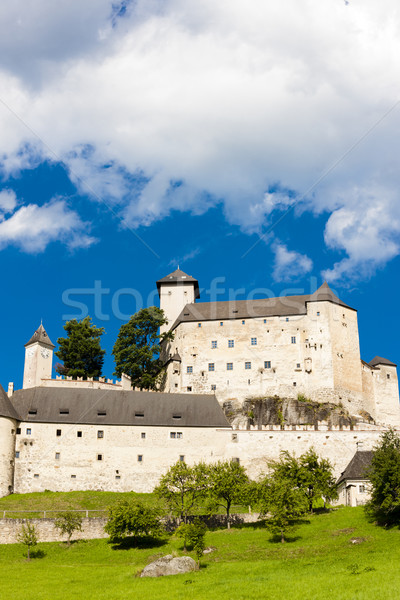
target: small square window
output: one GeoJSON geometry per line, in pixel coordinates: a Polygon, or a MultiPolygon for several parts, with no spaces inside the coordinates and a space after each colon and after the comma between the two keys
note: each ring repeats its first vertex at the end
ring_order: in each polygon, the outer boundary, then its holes
{"type": "Polygon", "coordinates": [[[263,323],[264,322],[265,325],[267,323],[267,319],[264,319],[263,323]]]}
{"type": "Polygon", "coordinates": [[[116,479],[118,480],[122,478],[121,477],[120,475],[116,475],[115,478],[116,479]]]}
{"type": "Polygon", "coordinates": [[[57,452],[55,454],[55,459],[58,460],[60,459],[60,454],[61,453],[57,452]]]}
{"type": "Polygon", "coordinates": [[[16,434],[19,435],[21,434],[21,428],[17,428],[16,430],[16,434]]]}
{"type": "Polygon", "coordinates": [[[215,366],[214,363],[209,363],[208,366],[208,371],[213,371],[215,370],[215,366]]]}
{"type": "Polygon", "coordinates": [[[237,463],[240,464],[240,459],[237,457],[233,457],[231,460],[231,462],[237,463]]]}
{"type": "Polygon", "coordinates": [[[176,436],[178,439],[182,439],[183,437],[183,433],[181,432],[177,432],[176,436]]]}
{"type": "Polygon", "coordinates": [[[220,322],[220,326],[223,326],[223,322],[220,322]]]}
{"type": "Polygon", "coordinates": [[[228,346],[229,348],[233,348],[234,346],[234,341],[235,340],[232,339],[228,340],[228,346]]]}
{"type": "Polygon", "coordinates": [[[264,368],[266,369],[270,369],[271,367],[271,361],[264,361],[264,368]]]}
{"type": "Polygon", "coordinates": [[[71,478],[75,479],[76,477],[76,475],[75,474],[71,474],[71,478]]]}
{"type": "Polygon", "coordinates": [[[192,392],[192,386],[187,386],[187,392],[192,392]]]}
{"type": "Polygon", "coordinates": [[[62,431],[61,429],[57,429],[56,432],[56,436],[59,437],[62,435],[62,431]]]}
{"type": "Polygon", "coordinates": [[[187,366],[187,373],[191,374],[192,372],[193,374],[193,366],[187,366]]]}
{"type": "Polygon", "coordinates": [[[363,485],[359,485],[359,493],[365,493],[365,486],[363,485]]]}
{"type": "Polygon", "coordinates": [[[297,386],[297,382],[293,382],[293,386],[296,387],[297,386]]]}
{"type": "Polygon", "coordinates": [[[34,474],[34,478],[39,478],[39,474],[34,474]]]}
{"type": "Polygon", "coordinates": [[[26,431],[26,435],[31,435],[31,428],[27,428],[26,431]]]}
{"type": "Polygon", "coordinates": [[[289,322],[289,318],[287,316],[285,320],[287,322],[289,322]]]}
{"type": "Polygon", "coordinates": [[[137,461],[139,462],[143,462],[143,455],[138,455],[137,457],[137,461]]]}
{"type": "Polygon", "coordinates": [[[77,437],[81,438],[82,436],[82,431],[77,431],[77,437]]]}
{"type": "Polygon", "coordinates": [[[146,433],[145,432],[141,432],[141,439],[145,439],[146,437],[146,433]]]}
{"type": "Polygon", "coordinates": [[[100,439],[104,438],[104,431],[102,430],[98,430],[97,433],[97,438],[100,439]]]}
{"type": "Polygon", "coordinates": [[[387,375],[387,379],[390,379],[390,375],[389,372],[387,375]]]}
{"type": "Polygon", "coordinates": [[[233,363],[231,362],[227,363],[226,366],[227,370],[233,370],[233,363]]]}
{"type": "Polygon", "coordinates": [[[211,385],[211,390],[214,391],[216,390],[216,385],[214,384],[211,385]]]}
{"type": "Polygon", "coordinates": [[[198,327],[201,328],[202,324],[200,323],[198,323],[198,327]]]}
{"type": "Polygon", "coordinates": [[[103,455],[102,454],[98,454],[97,456],[97,460],[100,461],[104,460],[103,459],[103,455]]]}
{"type": "Polygon", "coordinates": [[[170,432],[170,437],[171,439],[175,439],[176,437],[176,432],[170,432]]]}
{"type": "Polygon", "coordinates": [[[245,320],[242,320],[242,325],[245,325],[245,320]]]}
{"type": "Polygon", "coordinates": [[[217,340],[213,340],[212,342],[211,340],[211,348],[213,349],[217,348],[217,340]]]}
{"type": "Polygon", "coordinates": [[[184,455],[180,455],[179,457],[179,461],[182,462],[186,461],[185,460],[185,456],[184,455]]]}
{"type": "Polygon", "coordinates": [[[18,458],[20,457],[20,452],[18,451],[15,452],[15,457],[18,458]]]}
{"type": "Polygon", "coordinates": [[[252,337],[251,340],[251,345],[257,345],[257,339],[256,337],[252,337]]]}
{"type": "Polygon", "coordinates": [[[293,336],[291,338],[291,343],[294,344],[296,343],[296,338],[297,337],[293,336]]]}
{"type": "Polygon", "coordinates": [[[318,310],[316,314],[318,315],[316,316],[320,316],[320,312],[318,310]]]}
{"type": "Polygon", "coordinates": [[[300,369],[301,368],[301,364],[299,363],[297,363],[296,366],[297,369],[300,369]]]}
{"type": "Polygon", "coordinates": [[[245,368],[246,370],[251,369],[251,363],[250,361],[246,361],[245,364],[245,368]]]}
{"type": "Polygon", "coordinates": [[[238,435],[235,433],[233,433],[231,437],[231,438],[233,442],[237,442],[238,440],[238,435]]]}

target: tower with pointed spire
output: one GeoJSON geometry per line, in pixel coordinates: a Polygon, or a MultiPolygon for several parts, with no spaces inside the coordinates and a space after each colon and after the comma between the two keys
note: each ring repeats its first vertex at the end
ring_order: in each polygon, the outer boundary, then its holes
{"type": "Polygon", "coordinates": [[[31,338],[25,345],[25,358],[23,384],[23,389],[35,387],[41,385],[42,380],[47,379],[51,379],[53,353],[55,346],[51,341],[41,323],[39,327],[35,332],[31,338]]]}
{"type": "Polygon", "coordinates": [[[170,329],[179,315],[187,304],[193,304],[195,300],[200,298],[198,281],[194,278],[184,272],[178,267],[175,271],[157,281],[157,287],[160,299],[160,307],[164,312],[169,323],[160,328],[161,333],[170,329]]]}

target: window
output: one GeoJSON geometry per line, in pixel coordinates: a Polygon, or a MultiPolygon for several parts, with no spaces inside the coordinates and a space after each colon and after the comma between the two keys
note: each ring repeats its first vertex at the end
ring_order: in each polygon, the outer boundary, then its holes
{"type": "Polygon", "coordinates": [[[143,462],[143,455],[138,455],[137,457],[137,461],[139,462],[143,462]]]}
{"type": "Polygon", "coordinates": [[[61,429],[57,429],[56,432],[56,436],[59,437],[62,435],[62,431],[61,429]]]}
{"type": "Polygon", "coordinates": [[[187,366],[187,373],[191,373],[189,374],[193,373],[193,366],[187,366]]]}
{"type": "Polygon", "coordinates": [[[103,459],[103,455],[102,454],[98,454],[97,456],[97,460],[100,461],[104,460],[103,459]]]}
{"type": "Polygon", "coordinates": [[[16,430],[16,434],[19,435],[21,434],[21,428],[17,428],[16,430]]]}
{"type": "Polygon", "coordinates": [[[34,474],[34,478],[39,478],[39,474],[34,474]]]}
{"type": "Polygon", "coordinates": [[[36,415],[37,413],[37,409],[30,409],[28,412],[29,415],[36,415]]]}
{"type": "Polygon", "coordinates": [[[214,391],[216,390],[216,385],[214,384],[211,385],[211,390],[214,391]]]}
{"type": "Polygon", "coordinates": [[[223,326],[223,322],[220,322],[220,326],[223,326]]]}
{"type": "Polygon", "coordinates": [[[75,479],[76,477],[76,475],[75,474],[71,474],[71,478],[75,479]]]}
{"type": "Polygon", "coordinates": [[[145,432],[141,432],[141,439],[145,439],[146,437],[146,433],[145,432]]]}
{"type": "Polygon", "coordinates": [[[233,433],[231,437],[231,438],[233,442],[237,442],[238,440],[238,435],[235,433],[233,433]]]}
{"type": "Polygon", "coordinates": [[[177,432],[177,436],[175,436],[179,439],[182,439],[183,437],[183,433],[181,432],[177,432]]]}
{"type": "Polygon", "coordinates": [[[293,382],[293,386],[296,387],[297,386],[297,382],[293,382]]]}
{"type": "Polygon", "coordinates": [[[106,416],[106,414],[107,414],[105,410],[98,410],[98,416],[106,416]]]}
{"type": "Polygon", "coordinates": [[[245,369],[251,369],[251,363],[250,361],[246,361],[245,364],[245,369]]]}
{"type": "Polygon", "coordinates": [[[233,348],[234,346],[234,341],[235,340],[232,339],[228,340],[228,346],[229,348],[233,348]]]}
{"type": "Polygon", "coordinates": [[[82,436],[82,431],[77,431],[77,437],[81,438],[82,436]]]}
{"type": "Polygon", "coordinates": [[[27,428],[26,431],[26,435],[31,435],[31,428],[27,428]]]}
{"type": "Polygon", "coordinates": [[[285,320],[287,322],[289,322],[289,318],[287,316],[285,320]]]}
{"type": "Polygon", "coordinates": [[[390,379],[390,375],[389,372],[387,375],[387,379],[390,379]]]}
{"type": "Polygon", "coordinates": [[[20,452],[18,451],[15,452],[15,457],[18,458],[20,457],[20,452]]]}
{"type": "Polygon", "coordinates": [[[181,414],[174,413],[176,414],[173,414],[172,418],[175,419],[181,419],[181,414]]]}
{"type": "Polygon", "coordinates": [[[264,361],[264,368],[266,369],[270,369],[271,367],[271,361],[264,361]]]}
{"type": "Polygon", "coordinates": [[[202,324],[200,323],[198,323],[198,327],[201,328],[202,324]]]}
{"type": "Polygon", "coordinates": [[[233,457],[231,460],[231,462],[237,463],[240,464],[240,459],[237,457],[233,457]]]}
{"type": "Polygon", "coordinates": [[[171,439],[175,439],[176,437],[176,432],[170,432],[170,437],[171,439]]]}
{"type": "Polygon", "coordinates": [[[318,315],[316,316],[320,316],[320,312],[318,310],[316,314],[318,315]]]}
{"type": "Polygon", "coordinates": [[[257,339],[256,337],[252,337],[251,340],[251,345],[257,345],[257,339]]]}
{"type": "Polygon", "coordinates": [[[226,366],[227,370],[233,370],[233,363],[231,362],[227,363],[226,366]]]}
{"type": "Polygon", "coordinates": [[[217,348],[217,340],[213,340],[212,342],[211,340],[211,348],[213,349],[217,348]]]}
{"type": "Polygon", "coordinates": [[[214,363],[209,363],[208,366],[208,371],[213,371],[215,370],[215,366],[214,363]]]}
{"type": "Polygon", "coordinates": [[[365,486],[363,485],[359,485],[359,493],[365,493],[365,486]]]}
{"type": "Polygon", "coordinates": [[[192,387],[191,386],[187,386],[187,392],[191,392],[192,391],[192,387]]]}
{"type": "Polygon", "coordinates": [[[294,344],[296,343],[296,338],[297,337],[293,336],[291,338],[291,343],[294,344]]]}
{"type": "Polygon", "coordinates": [[[300,369],[301,368],[301,364],[299,363],[297,363],[296,366],[297,369],[300,369]]]}
{"type": "Polygon", "coordinates": [[[121,476],[120,475],[116,475],[115,478],[115,479],[119,479],[117,480],[121,479],[121,476]]]}
{"type": "Polygon", "coordinates": [[[245,320],[242,320],[242,325],[245,325],[245,320]]]}
{"type": "Polygon", "coordinates": [[[179,457],[179,461],[182,462],[186,461],[185,460],[185,456],[184,455],[180,455],[179,457]]]}
{"type": "Polygon", "coordinates": [[[60,409],[59,414],[62,415],[69,415],[69,409],[60,409]]]}
{"type": "Polygon", "coordinates": [[[104,438],[104,431],[102,430],[98,430],[97,433],[97,438],[100,439],[104,438]]]}
{"type": "Polygon", "coordinates": [[[135,412],[135,417],[142,418],[144,417],[144,413],[142,412],[135,412]]]}
{"type": "Polygon", "coordinates": [[[61,453],[57,452],[55,454],[55,459],[58,460],[60,459],[60,454],[61,453]]]}
{"type": "Polygon", "coordinates": [[[267,323],[267,319],[264,319],[263,323],[264,322],[265,325],[267,323]]]}

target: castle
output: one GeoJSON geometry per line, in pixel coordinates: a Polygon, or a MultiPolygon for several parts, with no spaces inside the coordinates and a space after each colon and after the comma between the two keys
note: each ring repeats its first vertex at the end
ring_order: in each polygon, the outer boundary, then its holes
{"type": "Polygon", "coordinates": [[[342,472],[358,448],[371,449],[387,426],[400,426],[399,398],[396,365],[389,360],[377,357],[367,364],[360,357],[356,311],[340,300],[325,283],[312,295],[225,302],[199,303],[199,286],[197,280],[178,269],[157,282],[161,306],[169,322],[163,329],[173,329],[174,339],[164,345],[163,354],[166,366],[162,393],[133,390],[127,376],[116,382],[102,378],[97,381],[57,377],[52,380],[52,360],[54,347],[42,324],[26,344],[23,389],[15,391],[10,383],[7,395],[0,386],[0,495],[46,490],[63,491],[90,489],[116,491],[151,491],[165,471],[178,460],[192,464],[199,461],[236,460],[246,467],[250,476],[255,478],[265,471],[267,459],[278,458],[280,451],[287,450],[300,454],[312,446],[332,462],[337,474],[342,472]],[[280,401],[280,420],[258,420],[239,412],[249,402],[262,402],[280,401]],[[325,410],[311,422],[309,415],[317,404],[325,410]],[[232,406],[236,407],[236,418],[226,418],[232,406]],[[347,417],[333,418],[335,411],[347,417]]]}

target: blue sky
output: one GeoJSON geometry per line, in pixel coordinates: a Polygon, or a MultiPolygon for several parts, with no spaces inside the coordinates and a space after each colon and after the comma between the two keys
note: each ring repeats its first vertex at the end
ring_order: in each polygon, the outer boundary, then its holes
{"type": "Polygon", "coordinates": [[[400,111],[396,84],[400,57],[399,17],[394,0],[382,7],[369,0],[351,2],[306,0],[301,7],[293,0],[277,5],[255,0],[208,1],[177,0],[113,3],[106,0],[55,3],[41,0],[29,6],[18,0],[0,13],[0,175],[0,263],[2,268],[1,323],[4,353],[0,365],[0,383],[21,385],[25,344],[42,319],[53,342],[63,334],[64,318],[83,315],[67,302],[69,297],[84,304],[96,324],[105,326],[105,375],[113,376],[112,347],[122,322],[143,305],[154,303],[156,280],[179,266],[199,279],[203,300],[211,299],[207,291],[218,281],[221,299],[228,299],[230,289],[241,290],[242,299],[260,288],[259,295],[310,293],[326,279],[344,301],[358,309],[362,359],[370,360],[377,354],[398,362],[399,320],[397,316],[400,222],[398,146],[400,111]],[[92,290],[96,286],[104,291],[96,307],[92,290]]]}

